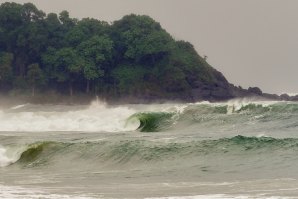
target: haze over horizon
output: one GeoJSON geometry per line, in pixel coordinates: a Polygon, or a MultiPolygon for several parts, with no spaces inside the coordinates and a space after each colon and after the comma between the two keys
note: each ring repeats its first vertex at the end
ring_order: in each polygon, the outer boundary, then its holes
{"type": "MultiPolygon", "coordinates": [[[[145,14],[150,16],[160,23],[175,39],[188,41],[192,43],[200,55],[207,55],[209,63],[215,68],[224,74],[228,81],[236,85],[240,85],[245,88],[252,86],[259,86],[264,92],[275,93],[298,93],[298,68],[296,65],[298,62],[298,57],[296,54],[298,51],[298,1],[294,0],[227,0],[223,1],[211,0],[188,0],[187,2],[179,0],[146,0],[127,0],[123,1],[117,0],[86,0],[82,1],[78,0],[53,0],[49,1],[31,0],[16,0],[12,2],[23,3],[32,2],[40,9],[47,13],[52,12],[58,13],[64,10],[68,10],[72,18],[80,18],[91,17],[110,22],[120,19],[125,15],[133,13],[138,14],[145,14]]],[[[0,0],[0,4],[8,1],[0,0]]]]}

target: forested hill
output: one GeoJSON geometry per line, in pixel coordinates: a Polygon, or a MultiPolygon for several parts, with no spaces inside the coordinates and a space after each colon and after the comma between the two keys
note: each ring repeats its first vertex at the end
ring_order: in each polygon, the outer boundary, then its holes
{"type": "Polygon", "coordinates": [[[32,96],[45,93],[49,91],[67,95],[78,95],[84,93],[91,95],[98,95],[110,99],[132,98],[139,99],[165,99],[193,101],[198,100],[216,100],[229,99],[242,92],[242,88],[236,88],[228,83],[224,76],[213,68],[198,54],[190,43],[183,41],[177,41],[168,33],[158,23],[148,16],[141,16],[132,14],[110,24],[96,19],[86,18],[80,20],[70,17],[68,12],[64,11],[59,14],[52,13],[46,14],[31,3],[22,4],[12,3],[3,3],[0,7],[0,92],[9,94],[26,93],[32,96]]]}

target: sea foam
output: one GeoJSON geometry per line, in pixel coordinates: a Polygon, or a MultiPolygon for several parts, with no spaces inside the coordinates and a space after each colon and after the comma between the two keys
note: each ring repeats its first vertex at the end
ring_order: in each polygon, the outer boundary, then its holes
{"type": "Polygon", "coordinates": [[[4,167],[7,166],[13,162],[14,162],[14,159],[9,157],[8,157],[7,153],[7,149],[6,149],[2,146],[0,144],[0,167],[4,167]]]}
{"type": "Polygon", "coordinates": [[[221,194],[215,194],[213,195],[205,195],[187,196],[183,196],[165,197],[160,197],[144,198],[147,199],[294,199],[294,197],[290,197],[272,196],[259,196],[241,195],[235,196],[231,195],[221,194]]]}
{"type": "Polygon", "coordinates": [[[0,111],[0,131],[5,132],[42,132],[55,131],[100,132],[116,132],[136,130],[139,125],[138,121],[127,124],[126,121],[129,116],[133,115],[136,111],[130,108],[124,106],[114,107],[109,107],[105,104],[100,102],[94,102],[88,107],[82,110],[63,110],[59,111],[55,110],[51,111],[43,111],[23,109],[24,105],[13,107],[12,111],[0,111]]]}
{"type": "Polygon", "coordinates": [[[0,198],[3,199],[41,199],[39,198],[48,199],[94,199],[93,197],[78,195],[70,195],[58,194],[54,194],[48,193],[44,191],[35,189],[29,189],[18,186],[4,186],[0,184],[0,198]]]}

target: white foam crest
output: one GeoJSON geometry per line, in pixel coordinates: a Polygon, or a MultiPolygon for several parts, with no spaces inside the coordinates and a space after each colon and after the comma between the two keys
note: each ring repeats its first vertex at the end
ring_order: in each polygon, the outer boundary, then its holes
{"type": "Polygon", "coordinates": [[[7,157],[6,153],[6,149],[1,147],[0,145],[0,167],[4,167],[10,164],[11,160],[7,157]]]}
{"type": "Polygon", "coordinates": [[[136,112],[134,109],[123,106],[115,107],[109,107],[105,104],[100,102],[94,102],[87,108],[83,110],[70,111],[37,112],[39,111],[15,112],[8,112],[0,111],[0,131],[4,131],[11,132],[9,131],[20,132],[34,132],[57,131],[69,131],[92,132],[112,132],[129,131],[137,129],[139,123],[132,123],[126,124],[126,120],[132,115],[136,112]]]}
{"type": "Polygon", "coordinates": [[[26,104],[18,105],[10,108],[12,109],[13,110],[14,110],[22,108],[30,104],[27,104],[29,103],[26,104]]]}
{"type": "Polygon", "coordinates": [[[282,102],[280,101],[272,101],[260,100],[252,98],[237,98],[224,102],[218,102],[214,103],[206,101],[194,103],[196,105],[201,105],[220,106],[227,106],[227,114],[231,114],[235,112],[235,111],[239,111],[241,108],[250,104],[262,105],[264,107],[272,105],[278,103],[282,102]]]}
{"type": "Polygon", "coordinates": [[[179,113],[183,113],[186,108],[190,105],[192,104],[172,104],[174,105],[162,107],[161,111],[164,112],[170,112],[179,113]]]}
{"type": "Polygon", "coordinates": [[[194,103],[194,104],[199,105],[205,105],[216,106],[225,105],[239,107],[245,106],[251,104],[256,104],[260,105],[267,106],[278,103],[282,102],[280,101],[276,101],[260,100],[252,98],[237,98],[224,102],[214,102],[216,103],[206,101],[194,103]]]}
{"type": "Polygon", "coordinates": [[[3,199],[41,199],[39,198],[48,199],[93,199],[93,197],[86,196],[80,195],[70,195],[58,194],[54,194],[48,193],[44,191],[32,189],[27,189],[22,187],[16,186],[6,186],[0,185],[0,198],[3,199]]]}
{"type": "Polygon", "coordinates": [[[234,112],[234,111],[238,111],[243,107],[248,105],[251,104],[262,105],[260,106],[266,107],[280,102],[278,101],[262,101],[249,98],[245,98],[239,99],[240,98],[236,99],[230,100],[224,104],[228,105],[228,114],[230,114],[234,112]]]}
{"type": "Polygon", "coordinates": [[[182,196],[164,197],[160,197],[144,198],[147,199],[293,199],[297,197],[291,197],[269,196],[254,196],[244,195],[236,196],[238,195],[232,196],[234,195],[219,194],[216,194],[212,195],[205,195],[187,196],[182,196]]]}
{"type": "Polygon", "coordinates": [[[5,167],[15,162],[18,158],[17,156],[16,158],[16,154],[9,154],[7,150],[7,149],[0,145],[0,167],[5,167]]]}

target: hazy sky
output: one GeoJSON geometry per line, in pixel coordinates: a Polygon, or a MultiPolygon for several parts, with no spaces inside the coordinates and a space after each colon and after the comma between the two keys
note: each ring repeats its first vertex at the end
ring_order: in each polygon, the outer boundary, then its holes
{"type": "MultiPolygon", "coordinates": [[[[230,82],[244,87],[253,86],[259,86],[263,91],[277,93],[285,92],[298,93],[298,0],[14,0],[19,3],[32,2],[46,12],[54,12],[58,13],[63,10],[68,10],[71,16],[76,18],[91,17],[110,22],[119,19],[124,15],[132,13],[149,15],[159,22],[175,39],[190,41],[201,55],[207,55],[209,63],[224,74],[230,82]]],[[[0,0],[0,4],[6,1],[0,0]]]]}

